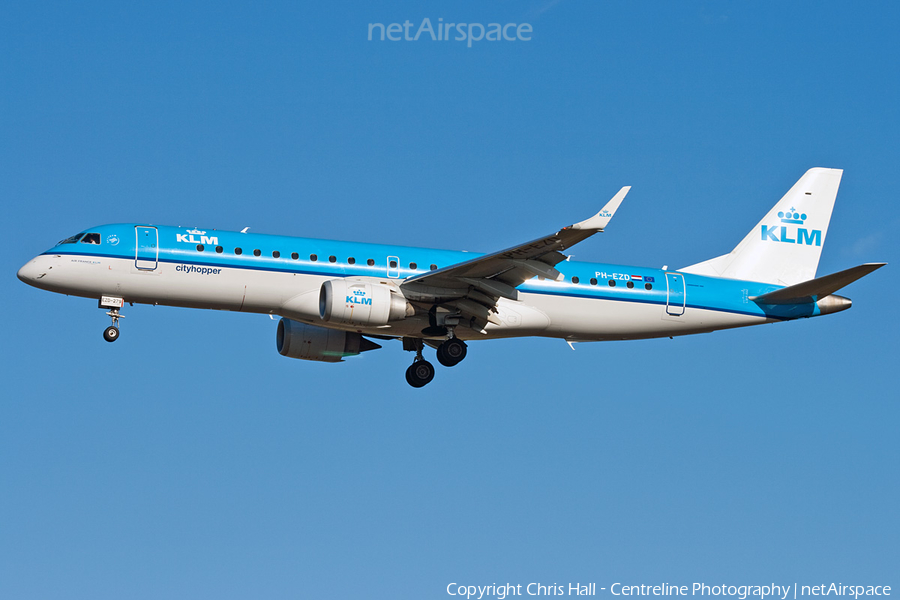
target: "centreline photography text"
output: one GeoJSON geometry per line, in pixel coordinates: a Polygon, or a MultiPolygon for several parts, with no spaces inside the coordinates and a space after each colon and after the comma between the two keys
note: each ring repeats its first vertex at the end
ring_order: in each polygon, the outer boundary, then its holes
{"type": "Polygon", "coordinates": [[[791,598],[823,596],[838,596],[858,598],[866,596],[891,596],[891,586],[879,585],[849,585],[838,582],[804,585],[796,583],[783,585],[773,583],[760,585],[746,584],[735,585],[695,582],[689,585],[682,585],[667,583],[649,585],[645,584],[624,584],[617,581],[608,587],[598,587],[596,583],[555,583],[549,584],[534,582],[526,584],[512,584],[469,585],[452,582],[446,586],[447,595],[463,597],[467,599],[495,598],[501,600],[511,596],[596,596],[605,593],[614,596],[731,596],[738,600],[776,598],[787,600],[791,598]]]}

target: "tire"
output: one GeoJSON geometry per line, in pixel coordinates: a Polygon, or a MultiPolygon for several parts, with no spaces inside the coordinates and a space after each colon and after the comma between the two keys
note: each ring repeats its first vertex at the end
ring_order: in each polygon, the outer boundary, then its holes
{"type": "Polygon", "coordinates": [[[431,382],[434,376],[435,372],[433,365],[425,360],[421,360],[413,363],[406,371],[406,377],[408,384],[415,388],[420,388],[431,382]]]}
{"type": "Polygon", "coordinates": [[[461,340],[457,338],[451,338],[440,345],[437,350],[438,361],[444,366],[449,367],[455,366],[465,358],[467,354],[467,345],[461,340]]]}
{"type": "Polygon", "coordinates": [[[104,330],[103,335],[104,339],[108,342],[112,342],[116,341],[119,337],[119,330],[114,326],[110,326],[104,330]]]}

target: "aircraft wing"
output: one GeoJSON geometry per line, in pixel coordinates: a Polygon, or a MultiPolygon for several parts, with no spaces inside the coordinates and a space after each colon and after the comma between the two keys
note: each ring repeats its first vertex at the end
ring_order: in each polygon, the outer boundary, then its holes
{"type": "Polygon", "coordinates": [[[563,275],[553,267],[566,258],[561,252],[601,231],[606,227],[631,187],[627,186],[621,189],[597,214],[542,238],[406,279],[400,286],[404,294],[410,301],[445,305],[449,308],[454,308],[471,320],[473,328],[482,329],[487,322],[500,323],[493,314],[498,298],[517,299],[517,286],[534,277],[559,280],[563,275]]]}

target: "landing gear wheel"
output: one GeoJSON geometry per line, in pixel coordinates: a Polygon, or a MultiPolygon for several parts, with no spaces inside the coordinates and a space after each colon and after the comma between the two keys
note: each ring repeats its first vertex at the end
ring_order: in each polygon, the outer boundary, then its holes
{"type": "Polygon", "coordinates": [[[438,360],[443,366],[450,367],[454,366],[463,360],[467,354],[467,345],[461,340],[457,338],[451,338],[440,345],[437,349],[437,356],[438,360]]]}
{"type": "Polygon", "coordinates": [[[406,370],[406,377],[407,381],[412,387],[419,388],[424,386],[433,380],[435,370],[432,364],[424,360],[417,360],[406,370]]]}
{"type": "Polygon", "coordinates": [[[103,335],[104,339],[108,342],[112,342],[116,341],[119,337],[119,332],[118,328],[114,326],[110,326],[104,330],[103,335]]]}

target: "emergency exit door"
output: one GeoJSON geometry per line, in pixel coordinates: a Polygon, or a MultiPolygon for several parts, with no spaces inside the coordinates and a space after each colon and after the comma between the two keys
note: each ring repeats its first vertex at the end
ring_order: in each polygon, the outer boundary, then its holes
{"type": "Polygon", "coordinates": [[[666,273],[667,293],[667,305],[666,310],[667,314],[675,316],[683,315],[685,310],[686,296],[684,277],[678,273],[666,273]]]}

